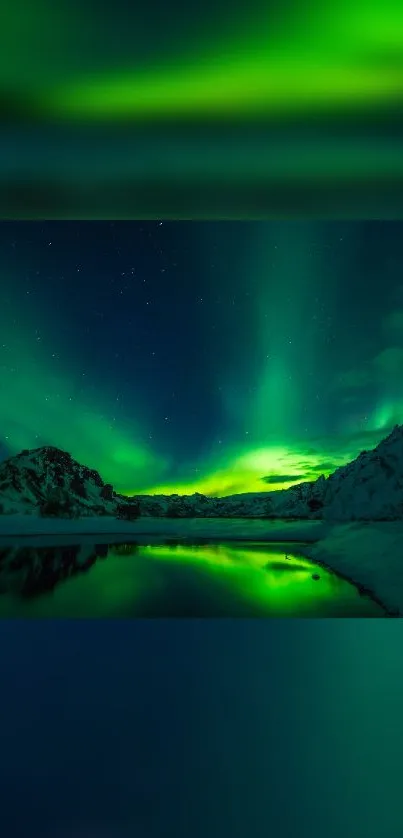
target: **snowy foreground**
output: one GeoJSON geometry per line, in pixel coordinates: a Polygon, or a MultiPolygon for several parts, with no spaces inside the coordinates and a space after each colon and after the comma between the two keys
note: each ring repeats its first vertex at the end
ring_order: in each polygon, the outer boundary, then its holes
{"type": "Polygon", "coordinates": [[[324,564],[366,590],[384,606],[388,613],[398,616],[403,616],[403,522],[357,522],[329,526],[328,532],[314,544],[303,551],[307,557],[324,564]]]}
{"type": "Polygon", "coordinates": [[[243,541],[298,542],[298,550],[314,561],[322,563],[371,593],[392,615],[403,615],[403,522],[373,522],[334,523],[317,521],[282,521],[207,519],[161,519],[145,518],[130,522],[109,518],[47,519],[24,515],[0,516],[0,547],[20,539],[32,545],[71,543],[90,541],[98,543],[123,542],[127,539],[145,543],[156,543],[166,538],[205,539],[213,541],[243,541]]]}

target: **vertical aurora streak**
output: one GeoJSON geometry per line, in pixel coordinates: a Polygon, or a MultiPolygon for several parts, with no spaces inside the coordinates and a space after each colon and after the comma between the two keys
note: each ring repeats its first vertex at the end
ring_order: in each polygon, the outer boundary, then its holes
{"type": "Polygon", "coordinates": [[[400,278],[403,265],[400,224],[315,222],[221,222],[31,223],[4,223],[0,230],[0,265],[2,284],[0,367],[3,398],[0,407],[1,456],[49,443],[67,449],[77,459],[97,470],[121,492],[196,491],[217,495],[281,488],[328,473],[380,440],[396,422],[403,421],[403,293],[400,278]],[[379,298],[379,276],[384,290],[379,298]]]}

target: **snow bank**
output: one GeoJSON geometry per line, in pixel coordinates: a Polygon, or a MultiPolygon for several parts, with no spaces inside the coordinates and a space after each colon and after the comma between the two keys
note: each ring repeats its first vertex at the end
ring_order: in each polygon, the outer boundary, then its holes
{"type": "Polygon", "coordinates": [[[314,545],[303,550],[307,557],[322,563],[367,591],[386,608],[389,613],[398,616],[403,615],[403,522],[356,522],[336,525],[328,529],[323,539],[314,545]]]}

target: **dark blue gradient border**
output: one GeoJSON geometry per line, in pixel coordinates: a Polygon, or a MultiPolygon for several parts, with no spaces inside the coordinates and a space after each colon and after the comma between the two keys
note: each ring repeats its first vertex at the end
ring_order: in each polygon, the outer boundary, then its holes
{"type": "Polygon", "coordinates": [[[400,620],[254,621],[170,621],[90,622],[81,621],[3,622],[0,626],[1,683],[0,696],[1,732],[0,786],[2,833],[6,838],[189,838],[348,838],[398,838],[403,832],[402,779],[403,713],[403,624],[400,620]]]}

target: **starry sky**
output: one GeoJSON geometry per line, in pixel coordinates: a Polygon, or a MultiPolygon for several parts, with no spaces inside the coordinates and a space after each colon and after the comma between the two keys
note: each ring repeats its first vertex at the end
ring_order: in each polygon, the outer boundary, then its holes
{"type": "Polygon", "coordinates": [[[330,472],[365,448],[373,447],[403,416],[403,231],[401,222],[258,221],[254,222],[175,222],[160,220],[112,222],[1,222],[0,227],[1,304],[0,309],[0,458],[49,443],[69,451],[77,460],[95,469],[120,492],[200,492],[220,496],[237,492],[279,489],[330,472]]]}

